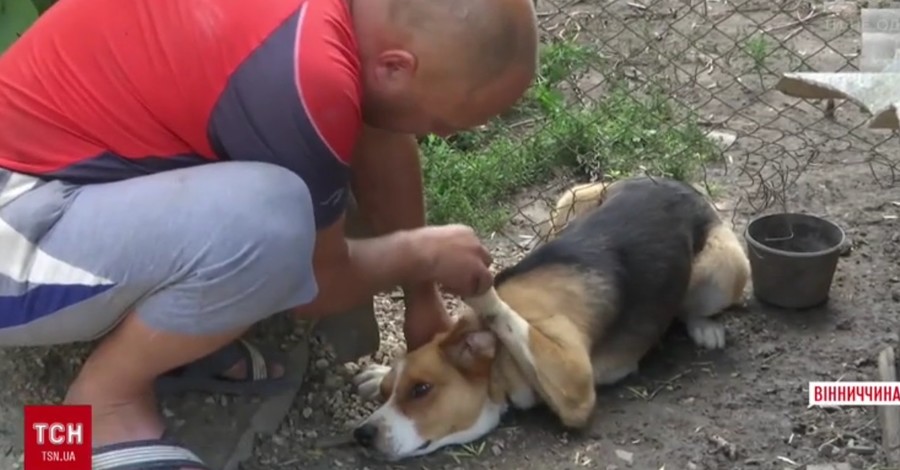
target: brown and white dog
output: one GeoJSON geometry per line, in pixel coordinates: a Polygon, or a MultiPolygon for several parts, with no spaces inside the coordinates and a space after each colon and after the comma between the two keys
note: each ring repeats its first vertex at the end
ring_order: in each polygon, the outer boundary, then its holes
{"type": "Polygon", "coordinates": [[[363,370],[355,379],[360,395],[383,404],[354,430],[355,440],[389,460],[425,455],[447,445],[471,442],[494,429],[509,406],[526,410],[542,401],[570,428],[587,426],[595,407],[595,386],[615,383],[636,371],[640,360],[655,346],[675,319],[684,321],[695,343],[710,348],[724,347],[724,326],[710,318],[740,300],[749,277],[749,262],[734,232],[721,220],[712,205],[693,187],[671,180],[644,177],[578,187],[580,191],[563,195],[555,212],[554,237],[496,276],[494,288],[481,297],[465,300],[468,305],[450,331],[438,334],[431,342],[400,359],[391,367],[376,365],[363,370]]]}

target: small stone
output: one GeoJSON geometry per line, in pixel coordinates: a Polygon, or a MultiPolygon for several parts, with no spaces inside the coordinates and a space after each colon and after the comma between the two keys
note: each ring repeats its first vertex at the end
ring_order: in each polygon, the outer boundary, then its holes
{"type": "Polygon", "coordinates": [[[851,319],[844,319],[840,321],[835,325],[836,329],[840,331],[847,331],[852,330],[853,326],[853,323],[851,319]]]}
{"type": "Polygon", "coordinates": [[[309,407],[304,407],[301,413],[304,419],[309,419],[314,411],[309,407]]]}
{"type": "Polygon", "coordinates": [[[858,470],[863,469],[868,467],[867,459],[862,456],[854,454],[850,454],[846,456],[846,460],[849,464],[851,469],[858,470]]]}
{"type": "Polygon", "coordinates": [[[273,443],[278,446],[283,447],[287,444],[287,441],[282,437],[276,434],[275,435],[271,435],[270,438],[273,443]]]}
{"type": "Polygon", "coordinates": [[[322,358],[317,360],[316,359],[315,366],[316,368],[322,370],[320,369],[325,369],[329,367],[329,363],[327,359],[322,358]]]}
{"type": "Polygon", "coordinates": [[[309,439],[313,440],[318,438],[318,434],[316,431],[312,430],[306,433],[306,437],[309,439]]]}
{"type": "Polygon", "coordinates": [[[728,149],[735,142],[737,138],[737,134],[733,132],[727,131],[722,131],[714,130],[707,133],[707,137],[714,142],[719,145],[722,150],[728,149]]]}
{"type": "Polygon", "coordinates": [[[839,453],[839,449],[835,446],[830,444],[825,444],[820,446],[818,450],[819,455],[826,458],[835,456],[839,453]]]}
{"type": "Polygon", "coordinates": [[[501,455],[502,451],[502,448],[498,445],[493,445],[491,449],[491,451],[494,456],[498,456],[501,455]]]}
{"type": "Polygon", "coordinates": [[[165,418],[171,418],[175,416],[175,413],[171,410],[165,407],[162,408],[162,413],[165,418]]]}
{"type": "Polygon", "coordinates": [[[625,462],[629,466],[633,464],[633,453],[620,449],[615,449],[615,453],[617,457],[625,462]]]}
{"type": "Polygon", "coordinates": [[[862,444],[854,444],[856,443],[847,446],[846,449],[848,452],[861,455],[873,455],[876,451],[876,447],[862,444]]]}
{"type": "Polygon", "coordinates": [[[848,238],[846,238],[840,247],[839,256],[844,257],[848,256],[852,253],[853,249],[853,242],[848,238]]]}
{"type": "Polygon", "coordinates": [[[204,402],[207,404],[216,404],[215,398],[212,396],[208,396],[204,398],[204,402]]]}
{"type": "Polygon", "coordinates": [[[851,470],[850,464],[842,463],[827,463],[825,464],[811,464],[806,466],[806,470],[851,470]]]}
{"type": "Polygon", "coordinates": [[[344,383],[343,378],[338,375],[334,374],[327,377],[325,381],[325,386],[332,389],[338,389],[343,387],[344,383]]]}
{"type": "Polygon", "coordinates": [[[687,464],[687,466],[688,470],[697,470],[699,467],[694,463],[689,461],[687,464]]]}

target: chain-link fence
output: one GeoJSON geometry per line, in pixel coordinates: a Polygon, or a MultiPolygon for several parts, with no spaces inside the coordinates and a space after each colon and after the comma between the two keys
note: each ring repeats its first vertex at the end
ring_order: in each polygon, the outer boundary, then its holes
{"type": "Polygon", "coordinates": [[[877,6],[854,1],[756,0],[538,0],[537,7],[544,47],[539,81],[514,111],[481,130],[463,134],[447,143],[425,142],[431,216],[441,220],[466,220],[493,231],[508,222],[509,212],[493,213],[497,196],[516,185],[535,188],[518,195],[512,230],[505,230],[516,243],[533,238],[547,219],[548,207],[563,189],[577,182],[644,172],[694,181],[714,195],[727,195],[735,212],[750,215],[771,209],[800,210],[791,195],[798,180],[812,168],[830,165],[863,167],[880,185],[894,184],[897,139],[893,133],[866,128],[870,115],[853,103],[842,100],[800,100],[773,89],[783,73],[802,71],[835,72],[858,70],[861,8],[877,6]],[[456,152],[468,155],[468,163],[448,163],[431,155],[456,152]]]}

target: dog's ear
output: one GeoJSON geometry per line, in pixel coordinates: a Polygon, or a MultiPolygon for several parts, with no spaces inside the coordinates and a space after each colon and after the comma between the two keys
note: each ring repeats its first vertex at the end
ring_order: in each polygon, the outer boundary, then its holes
{"type": "Polygon", "coordinates": [[[440,343],[441,350],[451,364],[466,375],[475,376],[482,376],[488,374],[493,360],[496,354],[497,340],[494,333],[482,327],[474,316],[463,315],[458,319],[449,333],[440,343]]]}

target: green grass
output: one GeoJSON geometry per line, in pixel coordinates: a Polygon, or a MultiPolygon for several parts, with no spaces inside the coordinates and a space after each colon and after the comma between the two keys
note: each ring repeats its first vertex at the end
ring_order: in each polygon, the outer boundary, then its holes
{"type": "Polygon", "coordinates": [[[774,43],[765,33],[760,32],[745,40],[742,46],[743,53],[752,61],[752,68],[757,74],[761,86],[764,86],[763,74],[768,72],[767,63],[772,55],[775,48],[774,43]]]}
{"type": "Polygon", "coordinates": [[[0,0],[0,55],[37,19],[39,12],[35,4],[28,0],[0,0]]]}
{"type": "Polygon", "coordinates": [[[429,223],[467,223],[482,231],[490,231],[500,227],[509,219],[510,209],[502,202],[520,188],[549,180],[557,169],[568,169],[615,178],[644,173],[691,181],[701,165],[718,156],[718,149],[690,119],[677,112],[670,97],[662,89],[649,89],[640,95],[630,92],[625,82],[612,86],[597,103],[582,108],[569,105],[559,86],[568,77],[592,66],[601,66],[596,54],[584,47],[566,41],[544,46],[540,73],[535,84],[509,116],[490,124],[487,129],[463,133],[451,139],[428,138],[422,144],[429,223]],[[511,122],[530,122],[531,131],[524,131],[509,127],[511,122]]]}

